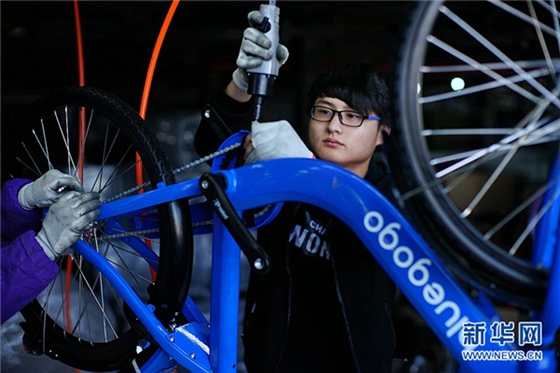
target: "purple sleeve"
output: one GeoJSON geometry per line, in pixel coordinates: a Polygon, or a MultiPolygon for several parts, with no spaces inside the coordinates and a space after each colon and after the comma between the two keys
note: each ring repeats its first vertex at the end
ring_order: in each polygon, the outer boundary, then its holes
{"type": "Polygon", "coordinates": [[[31,182],[30,180],[22,179],[13,179],[5,183],[0,192],[1,223],[0,228],[3,241],[7,240],[11,241],[21,234],[29,230],[38,229],[41,217],[41,209],[26,210],[21,207],[18,201],[18,192],[22,186],[31,182]]]}
{"type": "Polygon", "coordinates": [[[23,209],[19,204],[17,197],[19,189],[31,181],[20,179],[15,179],[5,183],[0,192],[1,196],[1,249],[0,253],[1,269],[1,324],[12,316],[28,303],[38,296],[54,278],[58,272],[58,266],[48,258],[35,238],[36,233],[34,229],[40,226],[41,211],[37,209],[29,211],[23,209]]]}
{"type": "Polygon", "coordinates": [[[41,247],[35,239],[35,231],[28,231],[18,237],[10,243],[2,247],[1,252],[1,323],[3,323],[39,295],[56,276],[58,272],[58,268],[57,264],[48,258],[41,247]]]}

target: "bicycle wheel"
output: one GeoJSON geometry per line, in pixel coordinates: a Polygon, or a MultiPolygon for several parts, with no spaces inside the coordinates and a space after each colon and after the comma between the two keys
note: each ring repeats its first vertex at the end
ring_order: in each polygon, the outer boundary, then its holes
{"type": "MultiPolygon", "coordinates": [[[[161,147],[143,120],[124,102],[105,92],[91,88],[75,87],[60,90],[40,100],[31,112],[31,129],[23,131],[23,140],[12,153],[17,155],[17,160],[10,163],[13,176],[32,179],[52,168],[78,176],[87,190],[99,191],[102,201],[124,197],[132,193],[139,193],[135,188],[138,174],[147,179],[143,191],[155,188],[159,182],[174,183],[174,176],[161,147]]],[[[91,371],[107,371],[119,369],[134,357],[138,340],[142,337],[142,330],[116,290],[98,270],[75,252],[72,260],[68,257],[59,259],[60,274],[39,297],[21,311],[26,320],[24,327],[26,343],[71,366],[91,371]]],[[[157,316],[165,325],[174,322],[186,298],[190,279],[192,259],[192,232],[188,202],[184,200],[158,206],[154,211],[96,222],[83,234],[82,239],[104,256],[122,275],[142,300],[155,306],[157,316]]]]}
{"type": "Polygon", "coordinates": [[[549,204],[539,204],[545,194],[560,182],[550,172],[559,151],[560,129],[559,73],[560,69],[560,44],[559,14],[554,1],[503,2],[499,1],[456,2],[431,1],[419,2],[407,31],[396,70],[395,89],[395,122],[394,139],[400,158],[392,166],[401,195],[416,227],[459,275],[468,282],[495,296],[525,306],[539,306],[544,296],[548,277],[547,269],[541,258],[534,257],[533,241],[534,229],[549,204]]]}

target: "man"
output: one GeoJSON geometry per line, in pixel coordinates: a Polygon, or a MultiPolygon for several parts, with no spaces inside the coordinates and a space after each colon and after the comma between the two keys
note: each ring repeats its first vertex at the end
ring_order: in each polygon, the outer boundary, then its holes
{"type": "MultiPolygon", "coordinates": [[[[355,235],[338,219],[317,207],[299,203],[285,203],[277,219],[258,231],[258,241],[271,257],[272,269],[267,275],[251,275],[247,296],[244,332],[245,362],[249,372],[390,372],[394,346],[394,338],[389,310],[395,294],[394,285],[355,235]],[[321,249],[309,250],[306,242],[312,233],[321,243],[321,249]]],[[[383,141],[382,132],[390,132],[388,119],[389,101],[387,88],[372,64],[352,63],[339,66],[317,77],[308,94],[309,124],[308,149],[288,122],[252,123],[245,144],[245,157],[248,163],[283,157],[314,157],[337,164],[363,178],[388,195],[389,185],[382,169],[371,160],[375,149],[383,141]]],[[[211,99],[212,115],[204,117],[196,134],[195,145],[201,155],[214,151],[221,140],[220,133],[234,132],[249,127],[252,105],[251,96],[247,94],[247,70],[272,57],[269,40],[254,27],[263,20],[259,11],[249,13],[250,26],[245,32],[233,79],[223,92],[216,93],[211,99]],[[221,126],[217,118],[221,118],[227,126],[221,126]]],[[[280,44],[276,54],[282,65],[288,57],[287,49],[280,44]]]]}

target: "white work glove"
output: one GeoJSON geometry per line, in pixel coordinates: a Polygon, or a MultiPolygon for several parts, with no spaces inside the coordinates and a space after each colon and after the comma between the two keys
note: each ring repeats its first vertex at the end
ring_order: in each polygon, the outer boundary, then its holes
{"type": "Polygon", "coordinates": [[[36,234],[36,239],[49,258],[54,261],[58,256],[67,254],[70,246],[77,242],[83,231],[100,213],[99,208],[101,204],[98,193],[94,192],[82,193],[75,191],[69,191],[63,193],[58,200],[49,208],[42,225],[42,229],[36,234]]]}
{"type": "MultiPolygon", "coordinates": [[[[255,68],[260,66],[264,60],[268,61],[275,55],[271,49],[273,43],[260,31],[256,27],[263,21],[264,17],[259,10],[248,13],[248,20],[251,27],[246,28],[243,34],[243,38],[236,63],[238,67],[234,72],[232,76],[235,85],[243,92],[247,92],[249,79],[247,69],[255,68]]],[[[276,53],[279,68],[287,61],[289,54],[288,48],[279,43],[276,53]]]]}
{"type": "Polygon", "coordinates": [[[313,154],[305,145],[290,123],[284,120],[273,122],[253,122],[251,132],[251,142],[252,150],[246,159],[246,163],[252,163],[266,160],[282,158],[314,158],[313,154]]]}
{"type": "Polygon", "coordinates": [[[23,186],[18,193],[18,200],[23,209],[28,210],[47,207],[56,202],[61,195],[59,188],[64,187],[66,191],[73,190],[83,193],[84,191],[83,186],[77,178],[54,169],[49,171],[33,182],[23,186]]]}

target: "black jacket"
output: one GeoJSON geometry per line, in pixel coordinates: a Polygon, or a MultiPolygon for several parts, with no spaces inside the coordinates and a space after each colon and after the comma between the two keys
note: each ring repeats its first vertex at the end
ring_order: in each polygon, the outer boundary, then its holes
{"type": "MultiPolygon", "coordinates": [[[[245,350],[245,362],[249,372],[322,372],[390,372],[395,341],[389,310],[395,294],[395,286],[352,231],[336,218],[316,207],[299,203],[285,203],[278,217],[271,223],[259,229],[258,240],[271,257],[272,269],[267,275],[251,274],[247,296],[243,339],[245,350]]],[[[249,127],[251,103],[239,104],[220,91],[211,98],[211,110],[207,107],[195,138],[196,149],[203,155],[213,152],[229,132],[249,127]],[[216,123],[219,119],[227,121],[227,125],[216,123]],[[218,134],[223,130],[224,136],[218,134]]],[[[372,162],[365,179],[389,196],[389,184],[383,170],[372,162]]]]}

